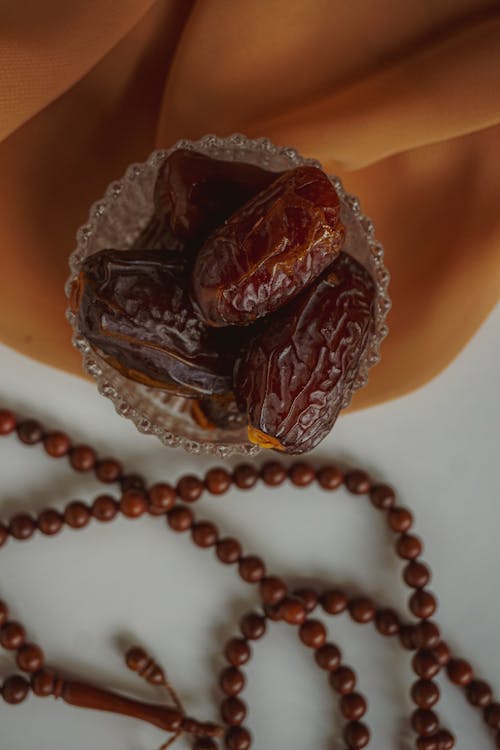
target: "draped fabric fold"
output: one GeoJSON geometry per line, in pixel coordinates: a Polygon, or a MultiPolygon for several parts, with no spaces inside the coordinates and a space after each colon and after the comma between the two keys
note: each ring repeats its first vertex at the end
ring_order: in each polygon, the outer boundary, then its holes
{"type": "Polygon", "coordinates": [[[497,301],[500,287],[500,159],[500,12],[496,0],[385,0],[378,2],[330,0],[238,0],[127,0],[98,3],[93,0],[27,0],[23,3],[7,0],[0,11],[0,340],[30,356],[74,372],[81,372],[79,357],[71,348],[63,288],[76,228],[85,220],[88,207],[130,162],[144,159],[155,146],[170,146],[177,138],[238,131],[254,136],[264,135],[321,160],[326,168],[339,174],[349,191],[358,194],[386,249],[393,305],[381,364],[373,370],[368,387],[355,397],[355,408],[400,395],[423,384],[450,362],[497,301]]]}

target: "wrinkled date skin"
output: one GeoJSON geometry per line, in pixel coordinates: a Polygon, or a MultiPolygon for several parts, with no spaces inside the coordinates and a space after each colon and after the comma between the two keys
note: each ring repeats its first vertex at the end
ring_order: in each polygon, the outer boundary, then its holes
{"type": "Polygon", "coordinates": [[[368,272],[350,256],[342,253],[314,286],[306,290],[286,307],[269,318],[266,330],[255,337],[235,369],[235,393],[239,408],[247,413],[249,440],[265,447],[298,454],[312,449],[329,433],[340,411],[345,394],[350,391],[359,367],[360,358],[367,344],[374,318],[375,286],[368,272]]]}
{"type": "Polygon", "coordinates": [[[232,324],[245,325],[278,309],[315,280],[332,262],[340,251],[344,237],[344,228],[340,221],[340,209],[339,198],[329,179],[320,169],[310,166],[302,166],[284,173],[268,187],[245,204],[208,238],[198,253],[193,271],[192,293],[194,302],[207,322],[215,326],[232,324]]]}
{"type": "Polygon", "coordinates": [[[279,173],[269,171],[250,164],[213,159],[203,154],[185,149],[177,149],[167,157],[159,172],[155,186],[154,198],[155,214],[134,244],[135,248],[144,247],[159,249],[197,250],[199,245],[209,234],[252,197],[265,188],[275,180],[279,173]]]}
{"type": "Polygon", "coordinates": [[[154,251],[128,251],[104,250],[86,259],[78,279],[74,297],[81,331],[91,344],[97,348],[109,363],[130,379],[188,397],[213,394],[224,394],[232,389],[232,372],[235,356],[224,343],[224,349],[220,341],[214,342],[214,332],[195,314],[186,291],[186,272],[177,253],[161,254],[154,251]]]}

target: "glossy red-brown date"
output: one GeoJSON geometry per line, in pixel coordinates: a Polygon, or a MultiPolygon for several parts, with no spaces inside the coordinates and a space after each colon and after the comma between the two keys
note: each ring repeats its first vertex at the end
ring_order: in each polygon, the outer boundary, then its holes
{"type": "Polygon", "coordinates": [[[340,220],[340,206],[338,196],[326,174],[316,167],[302,166],[284,173],[269,186],[245,204],[208,238],[198,253],[193,271],[192,293],[194,302],[207,322],[215,326],[234,324],[245,325],[280,308],[315,280],[333,261],[340,250],[344,237],[344,228],[340,220]]]}
{"type": "Polygon", "coordinates": [[[330,431],[342,406],[345,394],[350,391],[373,325],[375,288],[368,271],[343,252],[317,282],[285,307],[270,317],[264,331],[256,335],[235,369],[235,393],[239,408],[248,414],[250,440],[263,446],[293,453],[302,453],[315,447],[330,431]]]}
{"type": "Polygon", "coordinates": [[[131,251],[103,250],[85,260],[78,280],[74,296],[81,332],[109,363],[130,379],[189,397],[225,393],[231,390],[234,355],[225,341],[217,340],[218,332],[209,328],[194,312],[186,290],[186,272],[177,253],[160,254],[154,251],[131,251]]]}

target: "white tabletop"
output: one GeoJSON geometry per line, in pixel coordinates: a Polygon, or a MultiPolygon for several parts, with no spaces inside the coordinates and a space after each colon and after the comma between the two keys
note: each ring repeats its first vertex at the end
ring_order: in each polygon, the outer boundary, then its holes
{"type": "MultiPolygon", "coordinates": [[[[108,527],[94,523],[80,533],[68,530],[53,539],[38,537],[25,544],[9,542],[2,551],[0,595],[28,629],[29,637],[44,647],[48,663],[68,674],[154,701],[159,696],[125,669],[120,651],[132,642],[142,643],[164,664],[189,713],[201,719],[217,719],[217,678],[224,641],[236,631],[239,616],[257,603],[256,591],[240,582],[234,570],[216,563],[213,552],[196,549],[185,536],[166,530],[164,521],[146,517],[135,521],[120,519],[108,527]]],[[[425,388],[396,401],[340,418],[331,436],[310,457],[316,462],[337,459],[369,470],[379,480],[392,483],[416,515],[416,532],[425,538],[424,558],[434,571],[432,587],[441,602],[437,617],[447,642],[500,691],[500,543],[499,447],[500,443],[500,312],[498,308],[452,365],[425,388]]],[[[264,556],[270,571],[297,583],[321,582],[366,592],[383,605],[401,608],[408,596],[383,518],[367,502],[342,490],[332,494],[313,488],[272,490],[261,486],[249,494],[233,490],[223,497],[199,500],[197,515],[215,520],[224,533],[238,536],[248,551],[264,556]]],[[[102,453],[125,459],[128,469],[171,482],[187,470],[200,475],[215,462],[167,448],[135,431],[89,383],[38,364],[0,346],[0,404],[40,418],[47,426],[67,429],[75,440],[91,442],[102,453]]],[[[335,696],[294,631],[285,625],[274,625],[255,649],[244,694],[256,748],[324,750],[344,745],[334,742],[342,728],[335,696]]],[[[19,708],[0,703],[0,750],[88,750],[89,746],[111,750],[152,750],[167,739],[160,731],[126,718],[77,710],[57,702],[32,697],[19,708]]],[[[370,700],[366,720],[373,730],[371,747],[401,750],[415,746],[409,723],[410,654],[377,635],[373,626],[353,625],[347,616],[328,620],[329,634],[360,674],[359,688],[370,700]]],[[[101,487],[90,478],[77,476],[63,463],[47,459],[40,448],[20,446],[14,438],[2,438],[0,457],[2,488],[0,508],[3,521],[19,510],[38,511],[49,504],[60,507],[72,498],[90,499],[101,487]]],[[[443,694],[438,711],[443,723],[458,735],[457,749],[493,747],[493,738],[456,688],[440,677],[443,694]]],[[[1,652],[0,676],[16,671],[9,653],[1,652]]],[[[181,738],[178,748],[191,746],[181,738]]]]}

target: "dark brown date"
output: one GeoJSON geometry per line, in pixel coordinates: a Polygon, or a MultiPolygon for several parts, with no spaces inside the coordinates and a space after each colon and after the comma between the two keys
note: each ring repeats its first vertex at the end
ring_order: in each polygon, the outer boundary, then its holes
{"type": "Polygon", "coordinates": [[[220,428],[226,430],[240,430],[246,426],[247,422],[246,415],[239,410],[233,395],[229,393],[227,396],[219,397],[207,397],[200,400],[192,402],[191,414],[199,426],[205,429],[209,429],[220,428]]]}
{"type": "Polygon", "coordinates": [[[375,286],[368,272],[350,256],[342,253],[315,284],[281,310],[269,317],[266,329],[254,338],[243,357],[236,364],[234,381],[235,393],[239,408],[248,414],[249,440],[262,446],[292,453],[302,453],[315,447],[330,431],[340,411],[345,394],[350,391],[373,325],[375,286]]]}
{"type": "Polygon", "coordinates": [[[286,172],[237,211],[207,239],[197,256],[193,272],[192,294],[195,304],[209,324],[220,326],[231,324],[244,325],[281,307],[317,278],[332,262],[340,250],[344,237],[344,228],[340,221],[340,206],[338,196],[329,179],[319,168],[304,166],[286,172]]]}
{"type": "Polygon", "coordinates": [[[218,332],[211,330],[194,312],[186,290],[186,272],[178,253],[160,254],[154,251],[131,251],[103,250],[85,260],[78,279],[75,298],[80,328],[83,334],[108,362],[128,378],[150,386],[162,388],[187,397],[226,393],[232,389],[232,371],[235,357],[225,342],[215,340],[218,332]]]}

